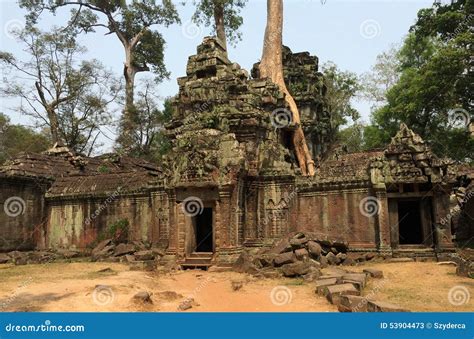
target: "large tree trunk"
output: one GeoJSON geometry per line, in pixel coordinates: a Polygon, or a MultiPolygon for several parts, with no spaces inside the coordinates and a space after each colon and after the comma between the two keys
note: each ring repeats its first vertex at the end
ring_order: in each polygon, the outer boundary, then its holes
{"type": "Polygon", "coordinates": [[[63,144],[59,131],[59,123],[58,118],[55,111],[51,109],[48,109],[47,112],[48,119],[50,124],[50,129],[52,141],[53,145],[58,143],[58,146],[62,146],[63,144]]]}
{"type": "Polygon", "coordinates": [[[224,7],[223,2],[218,0],[214,0],[214,16],[216,31],[217,38],[222,42],[226,50],[227,50],[227,45],[225,29],[224,22],[224,7]]]}
{"type": "MultiPolygon", "coordinates": [[[[133,133],[134,129],[134,84],[135,80],[136,70],[132,62],[132,53],[131,49],[126,49],[126,58],[123,71],[125,82],[125,101],[123,117],[122,121],[123,132],[123,136],[127,138],[133,133]]],[[[123,140],[122,143],[125,143],[125,146],[129,146],[132,140],[123,140]]]]}
{"type": "Polygon", "coordinates": [[[54,101],[53,103],[49,103],[46,98],[40,81],[36,81],[35,86],[40,99],[41,103],[46,111],[49,123],[51,136],[51,140],[53,144],[57,144],[62,146],[62,140],[60,135],[59,126],[59,122],[56,110],[58,104],[58,100],[54,101]]]}
{"type": "Polygon", "coordinates": [[[313,176],[315,172],[314,162],[308,149],[303,131],[300,125],[300,117],[298,108],[294,99],[289,92],[284,81],[283,71],[282,50],[283,9],[283,0],[267,0],[267,23],[265,33],[263,51],[261,61],[259,66],[260,76],[263,78],[268,78],[278,85],[280,89],[285,95],[285,99],[291,109],[293,121],[298,126],[293,135],[292,140],[294,147],[296,156],[303,175],[313,176]]]}
{"type": "Polygon", "coordinates": [[[123,67],[123,75],[125,79],[125,113],[130,114],[133,109],[134,94],[133,92],[135,85],[135,76],[136,72],[132,62],[132,51],[130,50],[126,52],[125,63],[123,67]]]}

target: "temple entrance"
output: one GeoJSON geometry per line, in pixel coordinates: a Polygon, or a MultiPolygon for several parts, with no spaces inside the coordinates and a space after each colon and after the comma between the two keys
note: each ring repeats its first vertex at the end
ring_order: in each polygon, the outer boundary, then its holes
{"type": "Polygon", "coordinates": [[[398,204],[399,237],[399,245],[408,244],[406,245],[423,244],[423,233],[422,220],[420,210],[420,202],[415,200],[413,201],[399,201],[398,204]]]}
{"type": "Polygon", "coordinates": [[[202,213],[195,216],[193,222],[195,227],[196,247],[195,252],[213,252],[213,208],[203,208],[202,213]]]}

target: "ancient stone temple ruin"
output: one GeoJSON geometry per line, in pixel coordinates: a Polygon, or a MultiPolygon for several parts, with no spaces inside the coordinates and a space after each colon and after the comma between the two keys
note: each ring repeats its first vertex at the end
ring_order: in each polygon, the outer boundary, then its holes
{"type": "Polygon", "coordinates": [[[325,102],[326,90],[322,73],[318,73],[318,59],[306,53],[293,53],[288,49],[284,50],[285,78],[302,112],[302,122],[313,157],[319,160],[315,177],[303,177],[296,163],[290,141],[295,126],[290,117],[283,125],[281,119],[287,111],[283,95],[275,84],[260,78],[255,67],[252,77],[237,64],[230,61],[218,40],[207,37],[188,61],[185,77],[178,78],[179,92],[174,100],[174,116],[167,129],[173,149],[162,163],[156,164],[115,154],[87,157],[76,154],[63,147],[56,147],[42,154],[26,153],[0,167],[0,201],[4,207],[0,216],[0,251],[69,248],[85,250],[94,246],[107,228],[118,223],[126,223],[129,241],[139,241],[163,250],[163,260],[174,260],[183,266],[197,258],[207,264],[227,265],[235,261],[243,250],[270,246],[277,240],[293,232],[310,232],[323,239],[331,239],[346,243],[349,251],[378,252],[393,255],[415,254],[433,256],[453,249],[453,219],[448,217],[453,206],[450,196],[461,186],[456,168],[450,160],[437,158],[420,137],[404,125],[384,150],[359,153],[330,153],[330,114],[325,102]]]}

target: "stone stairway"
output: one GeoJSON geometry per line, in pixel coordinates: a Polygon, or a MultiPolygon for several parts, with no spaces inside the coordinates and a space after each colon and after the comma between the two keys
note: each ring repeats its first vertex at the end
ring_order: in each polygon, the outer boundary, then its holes
{"type": "Polygon", "coordinates": [[[213,253],[211,252],[193,252],[188,255],[185,258],[180,264],[183,269],[189,269],[200,268],[206,270],[212,265],[213,253]]]}
{"type": "Polygon", "coordinates": [[[419,245],[403,245],[398,248],[393,250],[393,258],[411,258],[417,261],[429,260],[436,261],[436,253],[433,248],[429,248],[425,246],[419,245]]]}

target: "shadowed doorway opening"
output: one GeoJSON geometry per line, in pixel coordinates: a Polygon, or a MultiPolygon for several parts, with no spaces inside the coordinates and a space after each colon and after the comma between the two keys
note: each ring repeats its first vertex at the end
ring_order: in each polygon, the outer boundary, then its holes
{"type": "Polygon", "coordinates": [[[422,223],[420,209],[420,205],[419,201],[399,201],[398,204],[399,235],[399,244],[423,244],[423,236],[422,223]]]}
{"type": "Polygon", "coordinates": [[[196,252],[213,252],[213,208],[204,208],[202,213],[194,217],[196,230],[195,229],[196,239],[196,252]]]}

